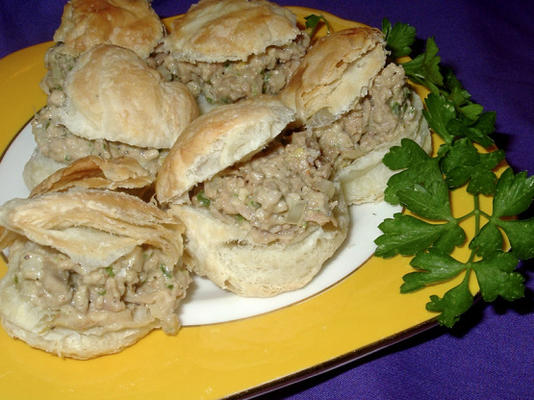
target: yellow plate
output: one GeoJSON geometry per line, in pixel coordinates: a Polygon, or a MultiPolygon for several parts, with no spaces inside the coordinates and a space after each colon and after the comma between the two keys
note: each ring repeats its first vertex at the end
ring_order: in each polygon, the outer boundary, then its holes
{"type": "MultiPolygon", "coordinates": [[[[399,257],[387,260],[373,257],[355,272],[331,288],[305,301],[268,314],[228,323],[183,328],[177,336],[168,336],[158,331],[152,333],[135,345],[118,354],[87,361],[63,359],[29,347],[25,343],[10,338],[0,328],[0,399],[52,399],[65,398],[88,399],[210,399],[265,390],[299,379],[361,356],[432,326],[435,315],[424,310],[430,294],[441,295],[459,281],[401,296],[399,289],[404,274],[411,271],[407,258],[399,257]]],[[[0,97],[0,151],[4,151],[14,136],[47,100],[37,84],[44,75],[43,57],[50,43],[45,43],[16,52],[0,61],[0,97]]],[[[291,7],[302,23],[303,17],[312,13],[325,15],[335,30],[358,25],[321,11],[291,7]]],[[[472,207],[466,194],[459,192],[453,198],[454,212],[459,216],[472,207]]],[[[455,255],[461,259],[467,257],[467,249],[458,249],[455,255]]],[[[471,237],[473,229],[469,221],[464,228],[471,237]]],[[[6,272],[5,262],[0,262],[0,276],[6,272]]],[[[490,203],[487,198],[482,206],[487,209],[490,203]]]]}

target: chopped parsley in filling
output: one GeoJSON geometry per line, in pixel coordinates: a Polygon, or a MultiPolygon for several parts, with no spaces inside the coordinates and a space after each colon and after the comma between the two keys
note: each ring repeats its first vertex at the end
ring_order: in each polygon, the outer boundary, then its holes
{"type": "Polygon", "coordinates": [[[301,237],[316,226],[333,227],[337,226],[336,211],[338,204],[337,192],[331,179],[332,167],[322,156],[315,138],[307,131],[292,133],[285,145],[282,141],[275,141],[267,148],[248,161],[227,169],[195,188],[191,194],[191,200],[194,206],[208,208],[213,215],[228,222],[250,225],[253,240],[259,243],[270,243],[276,241],[289,242],[301,237]]]}

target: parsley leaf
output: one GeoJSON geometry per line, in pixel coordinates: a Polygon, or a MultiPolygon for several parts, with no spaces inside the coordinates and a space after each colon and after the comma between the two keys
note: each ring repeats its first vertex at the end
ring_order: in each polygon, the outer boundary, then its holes
{"type": "Polygon", "coordinates": [[[394,146],[384,159],[384,163],[390,168],[408,164],[408,168],[390,178],[385,191],[385,200],[393,204],[400,204],[423,217],[432,219],[447,220],[451,218],[448,189],[441,172],[438,160],[418,153],[416,158],[407,162],[410,155],[414,154],[414,146],[419,146],[410,139],[402,139],[400,147],[394,146]]]}
{"type": "Polygon", "coordinates": [[[499,150],[486,154],[480,154],[471,141],[465,137],[454,142],[448,149],[441,162],[441,168],[446,177],[446,181],[450,189],[457,188],[469,182],[467,191],[472,194],[481,194],[490,195],[494,193],[496,188],[497,178],[495,174],[492,170],[504,159],[504,152],[499,150]]]}
{"type": "Polygon", "coordinates": [[[321,23],[325,24],[327,28],[327,33],[333,32],[332,27],[327,19],[322,15],[311,14],[305,17],[305,27],[310,37],[313,37],[318,29],[321,23]]]}
{"type": "Polygon", "coordinates": [[[433,93],[437,94],[439,90],[438,86],[443,86],[443,77],[439,68],[440,58],[437,54],[439,50],[433,38],[429,38],[426,42],[426,49],[423,54],[419,55],[409,62],[402,64],[406,74],[413,81],[426,87],[433,93]]]}
{"type": "Polygon", "coordinates": [[[391,169],[396,170],[407,168],[418,163],[427,161],[431,158],[428,155],[418,144],[411,140],[407,139],[402,139],[401,146],[394,146],[389,149],[388,153],[384,156],[383,163],[391,169]]]}
{"type": "Polygon", "coordinates": [[[464,230],[460,227],[456,221],[452,221],[447,224],[443,230],[442,234],[438,240],[434,243],[434,247],[444,252],[449,253],[453,251],[455,247],[462,245],[466,239],[466,235],[464,230]]]}
{"type": "Polygon", "coordinates": [[[490,195],[494,193],[496,185],[497,179],[496,175],[490,169],[486,169],[479,165],[474,167],[470,176],[470,181],[467,187],[467,192],[473,194],[479,194],[490,195]]]}
{"type": "Polygon", "coordinates": [[[507,236],[510,242],[512,250],[520,258],[525,260],[534,257],[534,218],[526,220],[514,220],[510,221],[502,220],[496,224],[503,229],[507,236]]]}
{"type": "Polygon", "coordinates": [[[441,313],[438,317],[439,323],[450,328],[459,320],[460,315],[467,311],[471,306],[473,302],[473,297],[468,287],[469,273],[466,274],[462,283],[446,292],[442,299],[436,295],[430,296],[430,301],[426,306],[427,310],[441,313]]]}
{"type": "Polygon", "coordinates": [[[446,181],[449,188],[457,188],[467,183],[472,173],[474,167],[479,164],[480,159],[480,155],[477,149],[473,145],[471,141],[467,139],[462,139],[457,141],[449,147],[447,152],[441,162],[441,168],[446,176],[446,181]]]}
{"type": "Polygon", "coordinates": [[[526,172],[521,172],[515,175],[511,168],[507,168],[499,179],[493,203],[493,215],[491,221],[504,230],[510,242],[513,251],[522,259],[528,259],[534,257],[534,218],[523,220],[511,220],[501,219],[504,217],[509,217],[520,214],[528,209],[531,204],[534,197],[534,176],[527,178],[526,172]]]}
{"type": "Polygon", "coordinates": [[[441,95],[430,93],[425,100],[426,108],[423,113],[431,129],[441,137],[446,143],[450,144],[454,138],[455,135],[449,132],[448,129],[449,122],[456,118],[456,110],[453,102],[452,102],[441,95]]]}
{"type": "Polygon", "coordinates": [[[498,181],[496,192],[493,202],[493,215],[497,217],[507,217],[517,215],[527,210],[533,200],[534,194],[534,177],[527,178],[526,172],[521,172],[516,175],[511,168],[507,168],[498,181]]]}
{"type": "Polygon", "coordinates": [[[460,106],[457,107],[460,112],[469,120],[475,120],[479,117],[483,110],[483,107],[480,105],[475,103],[471,103],[466,105],[460,106]]]}
{"type": "Polygon", "coordinates": [[[486,258],[481,261],[471,264],[476,274],[482,296],[485,301],[490,302],[494,301],[498,295],[509,301],[515,300],[524,296],[524,280],[523,276],[514,271],[519,261],[512,253],[499,252],[494,254],[491,258],[486,258]]]}
{"type": "Polygon", "coordinates": [[[469,248],[474,251],[476,255],[484,257],[489,257],[494,254],[501,250],[503,246],[503,239],[501,234],[499,230],[496,225],[490,222],[484,225],[480,231],[473,239],[470,243],[469,248]]]}
{"type": "Polygon", "coordinates": [[[455,107],[460,107],[468,103],[471,96],[469,92],[465,90],[463,86],[452,71],[449,68],[444,74],[444,84],[446,90],[442,90],[441,93],[454,103],[455,107]]]}
{"type": "Polygon", "coordinates": [[[377,247],[375,254],[381,257],[392,257],[398,254],[407,256],[416,254],[426,249],[434,244],[442,235],[446,234],[450,226],[447,224],[434,224],[428,223],[412,216],[396,213],[393,219],[389,218],[384,220],[379,226],[384,234],[375,240],[377,247]]]}
{"type": "Polygon", "coordinates": [[[495,112],[486,112],[484,113],[479,113],[476,120],[472,120],[461,114],[458,118],[453,119],[448,122],[447,127],[449,133],[455,136],[464,136],[469,138],[474,142],[478,143],[487,148],[494,144],[493,140],[489,136],[495,129],[495,112]]]}
{"type": "Polygon", "coordinates": [[[446,220],[451,218],[451,212],[449,203],[447,186],[443,180],[437,181],[423,182],[422,180],[419,182],[415,182],[411,187],[403,189],[397,192],[397,196],[401,204],[405,206],[409,210],[425,218],[440,220],[446,220]]]}
{"type": "Polygon", "coordinates": [[[384,34],[387,46],[391,51],[391,57],[397,58],[409,55],[412,51],[411,47],[415,40],[416,34],[416,29],[408,24],[396,23],[392,26],[390,21],[385,17],[382,22],[382,31],[384,34]]]}
{"type": "Polygon", "coordinates": [[[428,285],[445,281],[451,279],[467,268],[464,264],[456,260],[447,254],[440,251],[432,250],[425,253],[420,253],[412,259],[410,264],[421,272],[412,272],[403,276],[404,283],[401,287],[401,293],[407,293],[424,287],[428,285]]]}

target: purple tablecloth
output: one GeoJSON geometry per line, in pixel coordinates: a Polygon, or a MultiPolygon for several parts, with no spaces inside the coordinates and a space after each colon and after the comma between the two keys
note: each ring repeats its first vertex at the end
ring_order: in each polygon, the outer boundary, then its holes
{"type": "MultiPolygon", "coordinates": [[[[477,304],[456,330],[450,331],[438,328],[361,360],[265,396],[266,398],[310,399],[534,399],[534,302],[533,295],[534,262],[522,264],[528,287],[526,299],[510,304],[498,302],[494,305],[477,304]]],[[[419,38],[436,37],[443,63],[452,67],[476,101],[497,112],[497,139],[500,147],[506,150],[509,163],[517,170],[534,170],[534,24],[534,1],[438,1],[422,0],[400,1],[392,0],[375,2],[363,0],[322,2],[317,0],[279,1],[283,5],[298,5],[325,10],[342,17],[379,27],[384,16],[395,22],[406,22],[416,27],[419,38]]],[[[27,46],[50,40],[59,23],[64,1],[57,0],[25,1],[0,0],[0,57],[27,46]]],[[[180,0],[153,0],[153,7],[163,17],[185,12],[190,3],[180,0]]]]}

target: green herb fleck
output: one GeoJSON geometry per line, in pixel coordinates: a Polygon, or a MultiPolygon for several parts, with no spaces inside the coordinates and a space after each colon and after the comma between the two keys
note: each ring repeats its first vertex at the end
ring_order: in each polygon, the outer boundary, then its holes
{"type": "Polygon", "coordinates": [[[172,275],[168,269],[167,269],[166,265],[162,264],[160,264],[160,269],[165,277],[167,278],[171,278],[172,276],[172,275]]]}
{"type": "Polygon", "coordinates": [[[204,207],[209,207],[211,202],[210,203],[210,199],[206,197],[203,191],[202,191],[198,193],[196,197],[198,202],[204,207]]]}
{"type": "Polygon", "coordinates": [[[256,209],[260,208],[261,206],[262,205],[253,199],[249,199],[249,203],[248,204],[252,207],[256,209]]]}
{"type": "Polygon", "coordinates": [[[241,214],[235,214],[234,217],[236,221],[240,223],[246,220],[245,219],[241,214]]]}
{"type": "Polygon", "coordinates": [[[105,271],[108,276],[113,277],[115,276],[115,274],[112,267],[110,266],[109,266],[105,268],[105,271]]]}
{"type": "Polygon", "coordinates": [[[401,112],[401,105],[397,102],[393,102],[390,104],[390,108],[393,113],[398,116],[401,112]]]}

